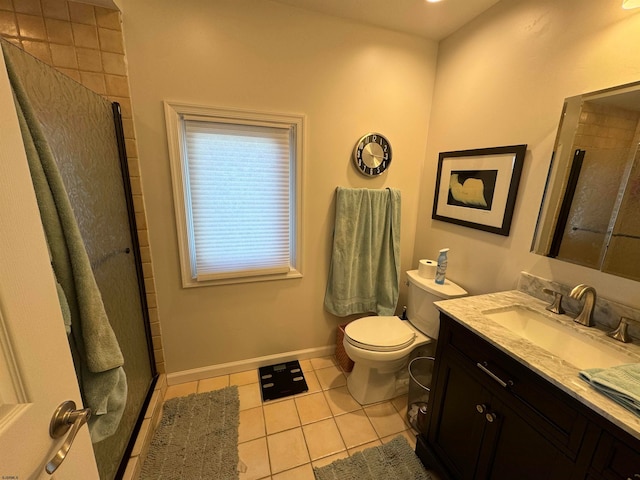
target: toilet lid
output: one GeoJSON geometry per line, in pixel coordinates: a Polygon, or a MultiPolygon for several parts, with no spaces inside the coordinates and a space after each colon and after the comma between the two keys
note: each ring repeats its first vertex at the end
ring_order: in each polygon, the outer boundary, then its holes
{"type": "Polygon", "coordinates": [[[377,351],[392,351],[399,350],[408,346],[414,341],[416,335],[414,331],[396,316],[371,316],[356,320],[348,324],[345,328],[345,335],[348,342],[360,348],[377,351]]]}

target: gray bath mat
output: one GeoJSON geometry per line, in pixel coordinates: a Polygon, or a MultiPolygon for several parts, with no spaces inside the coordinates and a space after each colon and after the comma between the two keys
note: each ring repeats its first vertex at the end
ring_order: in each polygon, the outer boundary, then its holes
{"type": "Polygon", "coordinates": [[[382,446],[369,448],[355,454],[349,458],[339,459],[324,467],[314,468],[315,480],[432,480],[432,476],[428,473],[403,436],[398,436],[382,446]]]}
{"type": "Polygon", "coordinates": [[[142,468],[141,480],[173,480],[238,479],[238,447],[239,401],[238,389],[235,385],[216,391],[190,395],[186,397],[170,399],[164,404],[161,422],[153,437],[150,449],[142,468]]]}

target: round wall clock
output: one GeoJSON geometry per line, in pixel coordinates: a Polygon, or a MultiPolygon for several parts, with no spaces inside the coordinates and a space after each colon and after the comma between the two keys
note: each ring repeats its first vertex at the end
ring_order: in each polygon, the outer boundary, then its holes
{"type": "Polygon", "coordinates": [[[359,171],[363,174],[369,176],[381,175],[390,165],[392,158],[392,151],[391,146],[387,138],[378,133],[368,133],[359,139],[353,151],[353,159],[359,171]]]}

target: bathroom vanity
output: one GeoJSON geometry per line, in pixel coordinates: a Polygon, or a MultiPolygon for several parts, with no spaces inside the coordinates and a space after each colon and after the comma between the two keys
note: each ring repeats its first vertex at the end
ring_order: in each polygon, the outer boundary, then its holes
{"type": "Polygon", "coordinates": [[[437,471],[443,479],[563,479],[609,479],[640,480],[640,418],[636,416],[594,389],[578,377],[579,370],[598,366],[589,363],[640,363],[640,346],[613,341],[601,330],[574,325],[570,318],[546,312],[544,302],[520,291],[511,291],[435,303],[441,311],[441,327],[428,414],[428,432],[418,437],[416,452],[426,466],[437,471]],[[555,354],[501,324],[495,313],[521,314],[539,315],[542,322],[566,322],[567,335],[556,334],[559,348],[555,354]],[[571,350],[577,350],[571,335],[578,335],[577,340],[601,343],[606,357],[600,358],[595,350],[586,357],[571,357],[571,350]]]}

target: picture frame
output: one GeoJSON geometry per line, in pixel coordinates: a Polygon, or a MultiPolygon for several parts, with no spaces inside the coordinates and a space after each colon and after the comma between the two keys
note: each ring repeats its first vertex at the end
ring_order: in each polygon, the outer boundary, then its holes
{"type": "Polygon", "coordinates": [[[440,152],[439,157],[432,217],[434,219],[506,236],[509,234],[520,179],[527,147],[526,144],[446,152],[440,152]]]}

